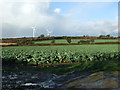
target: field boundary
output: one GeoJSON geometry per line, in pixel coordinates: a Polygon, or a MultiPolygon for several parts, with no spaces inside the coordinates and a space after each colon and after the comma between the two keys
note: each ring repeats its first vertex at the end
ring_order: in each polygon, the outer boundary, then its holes
{"type": "MultiPolygon", "coordinates": [[[[52,46],[65,45],[97,45],[101,44],[99,45],[104,44],[120,44],[120,42],[103,42],[99,43],[96,43],[84,44],[73,43],[67,44],[69,43],[61,43],[49,44],[44,43],[40,44],[36,44],[28,45],[23,45],[26,46],[52,46]]],[[[14,45],[0,45],[2,47],[17,46],[20,46],[16,44],[14,45]]]]}

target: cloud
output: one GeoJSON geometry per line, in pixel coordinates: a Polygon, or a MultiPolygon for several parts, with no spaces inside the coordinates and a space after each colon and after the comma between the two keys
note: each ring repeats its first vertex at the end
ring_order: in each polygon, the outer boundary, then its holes
{"type": "Polygon", "coordinates": [[[56,13],[60,13],[61,11],[61,9],[59,8],[57,8],[53,11],[56,13]]]}
{"type": "Polygon", "coordinates": [[[86,24],[80,25],[78,26],[77,31],[77,32],[82,34],[83,35],[100,35],[100,34],[104,35],[108,34],[113,35],[118,35],[118,21],[116,20],[96,20],[98,21],[93,21],[89,22],[86,26],[86,24]]]}
{"type": "Polygon", "coordinates": [[[32,29],[31,27],[35,25],[36,24],[37,24],[37,28],[39,28],[40,32],[42,28],[48,25],[48,23],[52,22],[53,20],[54,22],[54,17],[51,15],[49,15],[49,4],[48,2],[38,3],[40,4],[36,3],[30,3],[26,2],[28,3],[3,3],[3,9],[5,9],[1,12],[4,14],[0,17],[3,17],[4,21],[3,19],[3,37],[24,36],[31,36],[32,32],[31,33],[32,29]],[[13,32],[13,34],[11,33],[9,32],[13,32]],[[22,33],[25,32],[24,34],[22,33]]]}
{"type": "MultiPolygon", "coordinates": [[[[41,34],[46,34],[46,30],[48,29],[54,33],[51,34],[56,35],[67,35],[68,30],[70,30],[71,26],[71,22],[68,21],[72,21],[71,18],[72,17],[67,17],[67,15],[55,14],[55,13],[51,13],[52,11],[50,9],[50,4],[49,2],[46,2],[42,3],[4,3],[3,8],[4,8],[3,15],[3,20],[4,18],[3,25],[3,31],[2,36],[5,37],[15,37],[28,36],[32,36],[32,26],[37,25],[36,36],[39,36],[41,34]]],[[[61,11],[62,10],[57,8],[55,11],[57,13],[61,11]]]]}
{"type": "MultiPolygon", "coordinates": [[[[118,28],[117,24],[118,26],[117,20],[98,20],[87,22],[84,24],[80,23],[83,22],[79,20],[75,17],[76,13],[70,12],[66,14],[61,14],[61,8],[56,8],[52,10],[50,4],[51,6],[50,2],[30,3],[26,2],[22,3],[17,3],[1,3],[2,8],[0,8],[0,11],[2,11],[2,16],[0,13],[0,17],[4,18],[3,19],[3,23],[2,36],[5,37],[26,37],[26,36],[30,37],[31,36],[32,38],[32,26],[36,25],[36,36],[38,36],[41,34],[47,34],[46,31],[47,29],[53,32],[52,33],[51,35],[56,35],[54,36],[61,35],[84,35],[88,34],[89,35],[108,34],[117,35],[118,28]]],[[[86,6],[87,5],[83,5],[82,7],[86,6]]],[[[74,11],[74,9],[71,10],[74,11]]],[[[76,11],[76,8],[75,9],[76,11]]],[[[82,15],[82,12],[81,13],[82,15]]]]}

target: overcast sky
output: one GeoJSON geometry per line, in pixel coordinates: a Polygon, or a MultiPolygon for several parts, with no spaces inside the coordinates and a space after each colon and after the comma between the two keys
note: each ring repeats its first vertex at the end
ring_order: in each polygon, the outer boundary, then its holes
{"type": "Polygon", "coordinates": [[[33,33],[32,32],[32,27],[36,25],[36,31],[35,35],[36,37],[40,35],[40,34],[44,34],[47,35],[46,29],[47,30],[48,29],[51,33],[52,31],[51,35],[58,36],[70,35],[75,36],[75,35],[80,36],[82,35],[97,36],[101,34],[108,34],[116,36],[118,35],[118,3],[116,2],[98,2],[100,3],[94,2],[41,2],[37,3],[29,2],[15,2],[10,3],[6,2],[8,3],[0,3],[0,6],[3,8],[0,8],[0,11],[2,11],[2,14],[0,14],[0,18],[1,16],[3,20],[2,34],[2,37],[32,37],[33,33]]]}

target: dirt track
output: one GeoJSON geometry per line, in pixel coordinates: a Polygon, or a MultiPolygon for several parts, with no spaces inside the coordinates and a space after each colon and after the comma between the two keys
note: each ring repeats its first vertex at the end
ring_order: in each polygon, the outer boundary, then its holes
{"type": "Polygon", "coordinates": [[[12,72],[14,71],[3,71],[2,81],[2,85],[3,89],[9,89],[14,90],[12,89],[18,90],[16,89],[24,90],[28,89],[33,90],[40,90],[42,88],[58,88],[58,90],[62,90],[59,88],[63,88],[61,89],[64,90],[66,88],[73,88],[73,89],[70,90],[74,90],[74,88],[115,88],[119,88],[119,84],[120,80],[118,79],[119,73],[118,75],[118,71],[108,72],[102,72],[104,71],[96,72],[92,72],[80,73],[76,73],[65,75],[58,75],[54,74],[46,73],[39,71],[33,71],[29,70],[25,71],[23,70],[19,70],[21,71],[12,72]]]}

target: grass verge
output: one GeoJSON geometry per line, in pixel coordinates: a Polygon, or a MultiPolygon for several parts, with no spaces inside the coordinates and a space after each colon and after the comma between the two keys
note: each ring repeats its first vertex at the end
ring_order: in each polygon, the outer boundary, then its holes
{"type": "Polygon", "coordinates": [[[52,73],[61,75],[65,74],[69,74],[82,72],[95,71],[109,71],[107,72],[112,71],[119,71],[120,69],[120,65],[119,67],[120,62],[117,60],[111,60],[109,61],[96,61],[92,62],[94,61],[79,63],[64,64],[48,65],[37,65],[39,66],[31,65],[25,65],[27,66],[23,65],[17,65],[7,66],[3,66],[3,67],[2,69],[7,71],[11,71],[26,70],[36,70],[41,71],[47,73],[52,73]]]}

